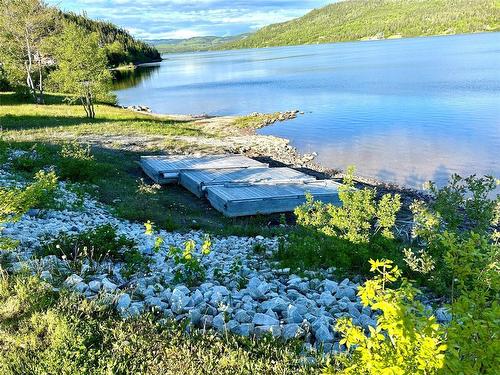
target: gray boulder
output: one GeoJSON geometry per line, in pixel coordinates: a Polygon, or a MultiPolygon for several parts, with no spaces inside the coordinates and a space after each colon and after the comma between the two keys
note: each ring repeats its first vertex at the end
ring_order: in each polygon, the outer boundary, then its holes
{"type": "Polygon", "coordinates": [[[266,314],[260,313],[256,313],[253,318],[252,323],[256,325],[263,325],[268,326],[279,325],[279,320],[272,316],[266,314]]]}

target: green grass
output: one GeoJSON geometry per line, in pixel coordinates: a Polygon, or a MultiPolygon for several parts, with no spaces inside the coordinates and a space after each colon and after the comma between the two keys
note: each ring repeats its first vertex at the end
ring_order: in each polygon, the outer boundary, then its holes
{"type": "Polygon", "coordinates": [[[43,137],[49,135],[53,139],[58,139],[57,134],[67,134],[72,136],[91,135],[113,135],[130,136],[134,135],[195,136],[210,136],[193,126],[191,122],[170,120],[165,116],[155,116],[133,112],[109,105],[100,104],[96,105],[96,119],[89,119],[85,117],[83,108],[78,105],[68,105],[62,102],[64,96],[52,94],[47,96],[45,105],[37,105],[26,103],[24,99],[12,93],[0,93],[0,108],[1,123],[5,137],[9,137],[9,131],[23,131],[25,137],[43,137]]]}
{"type": "Polygon", "coordinates": [[[496,0],[349,0],[331,4],[319,9],[314,10],[302,17],[287,22],[269,25],[243,39],[221,45],[219,49],[253,48],[275,46],[309,44],[341,42],[377,38],[375,39],[440,35],[444,35],[490,31],[496,31],[500,29],[500,3],[496,0]]]}
{"type": "Polygon", "coordinates": [[[276,119],[281,114],[278,112],[270,114],[259,114],[255,116],[253,115],[242,116],[237,118],[234,123],[234,127],[235,126],[241,129],[256,129],[265,126],[267,121],[271,121],[276,119]]]}
{"type": "Polygon", "coordinates": [[[2,272],[0,267],[0,373],[4,375],[25,374],[93,374],[235,374],[318,374],[321,362],[314,366],[306,365],[300,355],[301,344],[297,342],[284,343],[270,338],[252,339],[230,335],[218,335],[212,332],[186,331],[180,323],[160,323],[159,317],[148,314],[124,321],[114,313],[113,309],[101,299],[89,301],[63,291],[59,293],[53,291],[52,287],[33,276],[24,275],[10,276],[2,272]]]}

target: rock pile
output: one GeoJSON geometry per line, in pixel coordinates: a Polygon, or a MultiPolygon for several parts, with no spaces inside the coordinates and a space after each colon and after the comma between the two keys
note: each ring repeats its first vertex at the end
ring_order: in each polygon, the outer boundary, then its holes
{"type": "MultiPolygon", "coordinates": [[[[320,275],[309,272],[306,277],[291,274],[289,269],[280,269],[266,258],[277,249],[278,239],[260,237],[231,237],[212,238],[212,252],[201,260],[206,270],[206,279],[196,286],[192,287],[176,282],[174,275],[180,266],[168,254],[170,246],[182,246],[188,240],[193,240],[200,246],[204,238],[204,233],[197,231],[182,233],[158,232],[164,241],[159,250],[154,252],[155,238],[145,234],[143,225],[115,218],[105,207],[87,196],[79,208],[74,207],[78,200],[75,194],[68,190],[64,183],[60,183],[61,200],[66,202],[67,208],[60,210],[32,210],[18,221],[7,225],[2,234],[20,242],[16,250],[4,254],[12,273],[28,268],[39,273],[42,278],[56,287],[64,286],[93,299],[99,295],[114,305],[124,318],[134,316],[151,309],[167,319],[188,320],[193,327],[212,328],[220,332],[227,331],[246,336],[269,333],[282,339],[301,338],[309,346],[315,346],[327,351],[339,349],[339,337],[333,329],[336,321],[345,316],[353,318],[355,323],[365,328],[376,323],[376,315],[368,308],[362,306],[356,294],[358,284],[346,279],[340,282],[332,279],[333,269],[327,270],[320,275]],[[46,237],[54,237],[61,232],[73,234],[104,224],[115,225],[118,234],[122,234],[135,241],[141,254],[150,260],[150,271],[146,274],[136,273],[130,276],[124,272],[124,263],[107,259],[99,263],[84,261],[77,267],[70,262],[52,255],[40,258],[33,256],[34,250],[38,248],[46,237]],[[266,249],[264,254],[254,252],[254,248],[266,249]],[[57,279],[64,275],[62,285],[57,279]]],[[[2,171],[0,185],[8,185],[10,175],[2,171]]]]}

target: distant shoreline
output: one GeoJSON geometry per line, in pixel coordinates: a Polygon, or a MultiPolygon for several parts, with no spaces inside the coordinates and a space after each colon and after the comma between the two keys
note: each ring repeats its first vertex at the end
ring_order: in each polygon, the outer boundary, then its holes
{"type": "MultiPolygon", "coordinates": [[[[296,47],[322,45],[332,45],[365,42],[377,42],[388,41],[405,40],[418,39],[435,38],[459,36],[463,36],[483,34],[489,34],[500,33],[500,30],[493,30],[489,31],[482,31],[465,33],[443,34],[412,36],[406,37],[401,35],[382,38],[367,38],[332,42],[316,43],[308,43],[284,45],[261,46],[255,47],[233,48],[221,49],[223,48],[217,48],[202,50],[197,50],[178,52],[161,52],[162,56],[186,54],[194,53],[213,52],[236,51],[242,51],[256,49],[289,48],[296,47]]],[[[145,64],[138,64],[139,67],[145,64]]],[[[167,59],[162,58],[162,61],[167,59]]]]}

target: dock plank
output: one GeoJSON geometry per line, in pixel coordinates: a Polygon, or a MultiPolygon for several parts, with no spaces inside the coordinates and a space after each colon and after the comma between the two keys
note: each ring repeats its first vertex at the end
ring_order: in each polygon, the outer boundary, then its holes
{"type": "Polygon", "coordinates": [[[185,170],[219,169],[242,168],[249,168],[266,167],[267,164],[251,159],[243,155],[232,154],[222,155],[209,155],[200,157],[190,156],[142,156],[140,162],[141,166],[147,175],[153,179],[156,183],[165,184],[178,182],[180,172],[185,170]]]}
{"type": "Polygon", "coordinates": [[[198,197],[202,197],[205,191],[208,186],[236,184],[242,186],[246,184],[272,184],[276,185],[294,182],[312,182],[316,180],[315,178],[290,168],[234,168],[230,169],[218,169],[196,170],[181,171],[179,181],[179,183],[198,197]]]}
{"type": "Polygon", "coordinates": [[[252,184],[244,186],[238,185],[224,185],[208,186],[206,190],[207,194],[207,198],[214,207],[225,215],[230,217],[234,217],[261,214],[267,214],[292,211],[299,205],[305,202],[307,193],[311,193],[316,199],[327,203],[340,204],[338,193],[339,184],[329,180],[312,182],[280,184],[276,185],[268,184],[252,184]]]}

